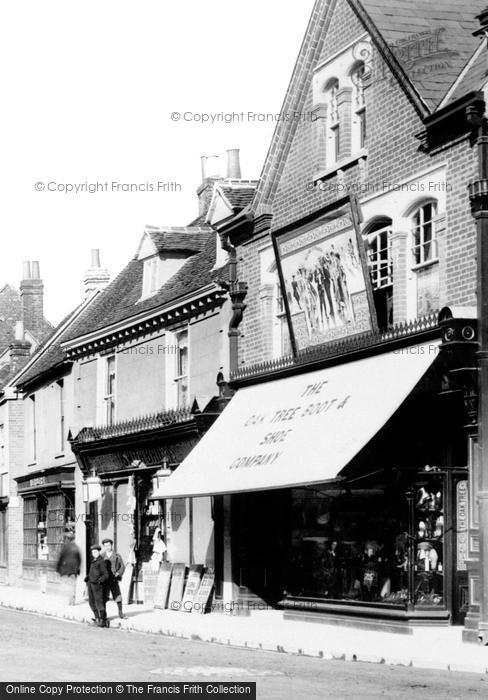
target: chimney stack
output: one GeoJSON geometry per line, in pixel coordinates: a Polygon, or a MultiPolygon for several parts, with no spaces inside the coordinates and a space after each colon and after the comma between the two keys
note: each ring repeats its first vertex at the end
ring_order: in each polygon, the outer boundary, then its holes
{"type": "Polygon", "coordinates": [[[229,179],[241,179],[240,154],[240,149],[227,149],[227,173],[226,177],[229,179]]]}
{"type": "Polygon", "coordinates": [[[24,261],[23,266],[23,278],[20,284],[20,290],[22,313],[22,319],[24,328],[32,333],[40,342],[43,338],[45,327],[43,304],[43,283],[40,277],[40,267],[38,261],[24,261]]]}
{"type": "Polygon", "coordinates": [[[83,298],[86,300],[96,292],[101,291],[106,288],[110,281],[110,275],[108,269],[101,269],[100,257],[100,253],[99,249],[91,249],[91,266],[85,273],[83,280],[83,298]]]}
{"type": "Polygon", "coordinates": [[[30,351],[31,347],[30,343],[24,339],[24,325],[22,321],[17,321],[15,327],[15,340],[10,344],[9,348],[10,366],[12,371],[16,373],[26,364],[30,356],[30,351]]]}
{"type": "Polygon", "coordinates": [[[208,210],[216,183],[222,179],[220,168],[220,159],[218,155],[205,155],[201,157],[202,178],[202,182],[197,190],[197,194],[199,201],[199,216],[205,216],[208,210]]]}

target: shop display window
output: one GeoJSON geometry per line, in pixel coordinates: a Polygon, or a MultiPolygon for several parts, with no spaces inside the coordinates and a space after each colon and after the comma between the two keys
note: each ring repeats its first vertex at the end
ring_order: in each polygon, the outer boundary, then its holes
{"type": "Polygon", "coordinates": [[[388,486],[357,488],[338,485],[326,485],[292,490],[292,520],[290,556],[285,572],[285,596],[402,607],[442,607],[444,600],[443,564],[444,560],[444,519],[443,502],[444,478],[440,475],[388,486]]]}
{"type": "Polygon", "coordinates": [[[72,498],[75,492],[71,492],[71,497],[64,493],[40,494],[24,498],[24,560],[56,561],[64,542],[65,529],[75,529],[75,517],[72,498]]]}
{"type": "Polygon", "coordinates": [[[414,603],[418,606],[438,606],[443,604],[444,574],[444,524],[443,481],[439,479],[430,479],[417,483],[414,496],[414,521],[416,530],[415,537],[416,546],[415,551],[414,574],[414,603]]]}

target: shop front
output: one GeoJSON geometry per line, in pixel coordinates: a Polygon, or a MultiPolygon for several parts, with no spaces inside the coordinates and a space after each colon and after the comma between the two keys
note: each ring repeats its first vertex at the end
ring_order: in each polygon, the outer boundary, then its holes
{"type": "Polygon", "coordinates": [[[169,566],[178,565],[186,570],[195,566],[213,570],[215,562],[214,547],[214,516],[211,498],[178,498],[162,501],[154,496],[162,484],[197,444],[202,434],[215,418],[217,407],[213,406],[205,413],[194,414],[188,409],[98,429],[84,428],[72,442],[72,448],[80,462],[84,476],[84,490],[87,562],[90,544],[109,538],[113,540],[114,548],[127,564],[122,593],[126,601],[150,604],[154,597],[158,574],[169,566]]]}
{"type": "Polygon", "coordinates": [[[18,493],[22,500],[23,516],[23,533],[22,576],[24,581],[39,581],[42,589],[46,590],[47,583],[59,583],[59,577],[56,571],[56,564],[68,530],[75,532],[76,521],[75,504],[75,466],[69,467],[63,466],[44,470],[16,478],[18,493]]]}
{"type": "Polygon", "coordinates": [[[177,470],[155,493],[161,498],[210,495],[227,504],[229,515],[216,538],[224,542],[229,591],[236,608],[282,607],[286,617],[325,619],[347,617],[382,620],[394,625],[425,623],[462,623],[467,607],[467,455],[462,392],[447,387],[445,359],[435,336],[430,340],[384,352],[380,347],[366,357],[312,371],[304,366],[285,377],[241,387],[220,418],[177,470]]]}

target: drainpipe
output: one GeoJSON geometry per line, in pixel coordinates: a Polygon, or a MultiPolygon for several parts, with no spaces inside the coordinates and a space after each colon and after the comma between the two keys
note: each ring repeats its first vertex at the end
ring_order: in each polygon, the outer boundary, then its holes
{"type": "Polygon", "coordinates": [[[229,236],[224,233],[219,232],[222,249],[228,253],[229,257],[229,283],[220,282],[221,286],[227,290],[232,304],[232,315],[229,325],[228,335],[229,337],[229,360],[230,374],[234,373],[238,368],[238,352],[239,326],[242,320],[244,311],[247,306],[243,303],[247,294],[248,288],[246,283],[237,281],[237,257],[236,248],[230,243],[229,236]]]}
{"type": "Polygon", "coordinates": [[[476,222],[477,236],[477,309],[479,334],[478,369],[478,394],[479,398],[478,419],[479,473],[477,498],[479,506],[480,607],[480,616],[478,626],[478,638],[482,644],[488,645],[488,122],[485,116],[480,114],[472,105],[466,112],[468,122],[478,130],[476,143],[478,154],[478,179],[469,183],[468,188],[472,214],[476,222]]]}

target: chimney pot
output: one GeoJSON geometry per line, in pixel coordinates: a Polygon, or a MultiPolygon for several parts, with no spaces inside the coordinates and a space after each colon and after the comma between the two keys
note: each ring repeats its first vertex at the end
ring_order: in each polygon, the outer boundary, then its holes
{"type": "Polygon", "coordinates": [[[91,252],[91,268],[100,268],[100,250],[98,249],[92,249],[91,252]]]}
{"type": "Polygon", "coordinates": [[[23,321],[17,321],[15,325],[15,340],[18,341],[23,341],[24,339],[24,326],[23,321]]]}
{"type": "Polygon", "coordinates": [[[206,156],[202,156],[202,181],[211,178],[221,178],[220,169],[220,159],[218,155],[208,155],[206,156]]]}
{"type": "Polygon", "coordinates": [[[91,267],[86,271],[82,281],[83,292],[83,296],[85,300],[92,296],[96,291],[101,291],[107,287],[110,281],[110,275],[108,269],[101,269],[100,254],[100,249],[91,249],[91,267]]]}
{"type": "Polygon", "coordinates": [[[240,154],[240,150],[235,148],[236,149],[227,149],[227,179],[241,179],[240,154]]]}
{"type": "Polygon", "coordinates": [[[31,277],[31,265],[30,261],[24,261],[23,264],[23,279],[30,279],[31,277]]]}
{"type": "Polygon", "coordinates": [[[37,261],[32,261],[31,268],[31,275],[33,279],[40,279],[40,269],[39,262],[37,261]]]}

